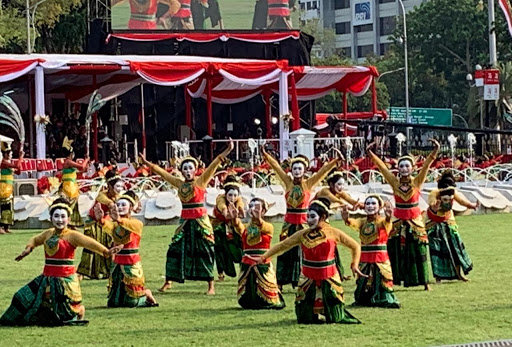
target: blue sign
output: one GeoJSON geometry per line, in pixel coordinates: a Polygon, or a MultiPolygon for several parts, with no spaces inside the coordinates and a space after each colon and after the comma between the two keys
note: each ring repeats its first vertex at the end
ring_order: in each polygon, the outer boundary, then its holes
{"type": "Polygon", "coordinates": [[[372,1],[366,0],[355,0],[353,4],[353,12],[352,25],[355,26],[369,24],[373,22],[372,17],[372,1]]]}

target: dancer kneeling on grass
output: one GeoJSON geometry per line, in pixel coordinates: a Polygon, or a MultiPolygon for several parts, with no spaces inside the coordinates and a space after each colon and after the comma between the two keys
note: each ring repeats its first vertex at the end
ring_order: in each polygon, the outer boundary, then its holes
{"type": "Polygon", "coordinates": [[[138,204],[138,199],[136,195],[133,191],[127,191],[118,198],[116,202],[116,208],[112,209],[111,219],[102,218],[103,211],[100,206],[96,206],[97,219],[102,221],[103,225],[103,229],[111,235],[115,246],[119,251],[116,255],[111,266],[109,281],[108,307],[145,307],[158,306],[150,290],[145,288],[145,280],[143,272],[139,250],[143,227],[143,223],[137,219],[131,216],[132,211],[138,204]]]}
{"type": "Polygon", "coordinates": [[[219,281],[223,281],[225,274],[231,277],[236,277],[236,272],[235,263],[240,263],[242,258],[241,241],[240,237],[234,230],[234,222],[236,218],[243,218],[245,214],[244,209],[244,203],[240,193],[240,189],[241,185],[237,181],[235,176],[228,176],[224,182],[223,188],[226,194],[220,194],[217,198],[212,223],[215,239],[215,260],[217,268],[219,281]],[[236,213],[233,217],[228,213],[228,209],[236,213]]]}
{"type": "Polygon", "coordinates": [[[444,279],[450,280],[457,279],[464,281],[469,281],[465,276],[472,270],[473,264],[466,250],[463,242],[458,232],[458,226],[455,220],[452,208],[454,200],[466,207],[472,209],[478,208],[478,203],[472,203],[466,199],[463,195],[456,191],[456,185],[454,177],[450,170],[446,170],[442,175],[438,182],[438,189],[431,192],[429,196],[429,208],[426,212],[426,226],[429,238],[430,252],[433,273],[437,283],[444,279]]]}
{"type": "MultiPolygon", "coordinates": [[[[253,198],[249,205],[249,210],[251,218],[250,222],[245,228],[240,219],[236,219],[237,226],[234,231],[241,233],[243,250],[243,254],[241,268],[238,284],[238,303],[245,309],[281,309],[285,307],[285,303],[277,284],[276,276],[270,258],[261,264],[257,264],[258,257],[265,253],[270,247],[273,234],[273,225],[263,220],[262,216],[268,211],[268,205],[262,198],[253,198]]],[[[236,212],[232,207],[230,212],[235,216],[236,212]]]]}
{"type": "Polygon", "coordinates": [[[44,245],[45,263],[43,273],[21,289],[14,295],[11,305],[0,319],[0,325],[66,325],[85,324],[89,322],[83,320],[85,309],[81,303],[82,297],[80,286],[73,263],[75,250],[79,246],[109,257],[117,251],[115,248],[109,250],[93,239],[68,228],[68,225],[72,211],[69,204],[65,199],[59,198],[50,206],[50,214],[53,227],[31,238],[25,249],[15,260],[19,261],[31,253],[35,247],[44,245]]]}
{"type": "Polygon", "coordinates": [[[234,149],[234,143],[230,140],[229,145],[204,171],[200,176],[196,178],[196,173],[198,166],[198,161],[192,157],[186,157],[181,161],[180,170],[184,179],[172,175],[158,166],[147,161],[144,156],[140,155],[141,160],[165,180],[178,189],[178,196],[182,204],[180,224],[176,230],[168,249],[166,265],[166,281],[159,291],[163,292],[171,288],[173,280],[182,283],[186,280],[208,281],[208,295],[215,294],[213,269],[215,257],[214,250],[214,240],[213,229],[205,205],[206,187],[220,165],[226,160],[226,156],[234,149]]]}
{"type": "Polygon", "coordinates": [[[392,228],[391,220],[393,209],[389,201],[383,205],[382,199],[376,195],[370,195],[365,200],[364,207],[367,217],[357,219],[349,218],[348,210],[346,205],[342,212],[343,219],[348,226],[359,232],[361,243],[361,262],[359,268],[367,277],[360,277],[357,281],[357,287],[355,293],[355,304],[367,306],[377,306],[389,308],[399,308],[400,305],[393,292],[393,280],[391,267],[387,250],[387,244],[388,236],[392,228]],[[379,211],[384,205],[385,218],[379,216],[379,211]]]}
{"type": "Polygon", "coordinates": [[[301,245],[303,254],[302,271],[296,294],[295,309],[298,323],[304,324],[321,323],[342,323],[346,324],[361,323],[358,319],[354,317],[345,309],[344,292],[335,260],[335,251],[337,244],[341,244],[350,249],[352,257],[351,267],[353,274],[365,277],[359,270],[359,262],[361,249],[358,243],[342,231],[334,228],[325,222],[330,212],[328,200],[321,198],[311,202],[307,214],[307,222],[310,227],[296,233],[273,247],[258,259],[258,263],[262,264],[272,257],[284,252],[293,247],[301,245]]]}

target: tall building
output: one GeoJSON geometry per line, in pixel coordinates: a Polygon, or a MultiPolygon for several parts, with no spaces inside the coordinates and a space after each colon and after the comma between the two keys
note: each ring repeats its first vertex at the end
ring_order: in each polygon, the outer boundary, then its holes
{"type": "MultiPolygon", "coordinates": [[[[400,3],[396,0],[299,0],[300,6],[303,14],[301,18],[305,20],[317,17],[322,21],[324,27],[334,29],[336,34],[336,48],[339,53],[360,62],[369,54],[384,55],[389,48],[391,41],[389,37],[395,30],[396,22],[401,14],[400,3]]],[[[408,12],[426,0],[403,0],[406,12],[408,12]]]]}

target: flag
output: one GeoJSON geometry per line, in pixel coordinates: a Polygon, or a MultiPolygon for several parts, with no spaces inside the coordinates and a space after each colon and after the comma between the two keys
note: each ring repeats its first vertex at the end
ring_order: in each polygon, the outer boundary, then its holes
{"type": "Polygon", "coordinates": [[[512,37],[512,7],[510,3],[510,0],[499,0],[499,4],[504,13],[507,23],[509,31],[512,37]]]}

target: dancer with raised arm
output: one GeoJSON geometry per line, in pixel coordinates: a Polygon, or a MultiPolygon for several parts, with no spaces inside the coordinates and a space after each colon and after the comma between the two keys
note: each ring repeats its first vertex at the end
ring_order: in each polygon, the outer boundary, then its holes
{"type": "MultiPolygon", "coordinates": [[[[120,195],[126,189],[124,184],[115,167],[105,173],[106,188],[100,191],[96,198],[94,206],[90,210],[88,218],[85,223],[84,235],[89,236],[96,240],[108,248],[112,241],[111,236],[103,230],[102,222],[96,218],[95,208],[100,208],[104,216],[108,216],[115,207],[115,203],[120,195]]],[[[110,273],[111,259],[102,257],[102,256],[84,249],[80,263],[77,269],[78,274],[94,279],[108,278],[110,273]]]]}
{"type": "Polygon", "coordinates": [[[400,305],[393,292],[393,280],[391,266],[387,251],[387,244],[388,236],[392,228],[391,217],[392,219],[393,208],[388,200],[384,205],[381,198],[377,195],[369,195],[364,202],[365,218],[354,219],[349,217],[348,209],[345,204],[342,212],[342,216],[346,224],[358,232],[361,243],[361,262],[358,268],[368,277],[361,277],[357,279],[357,287],[354,294],[355,298],[355,304],[367,306],[376,306],[390,308],[399,308],[400,305]],[[379,213],[384,206],[385,218],[381,217],[379,213]]]}
{"type": "Polygon", "coordinates": [[[327,176],[328,187],[325,187],[318,191],[314,198],[315,199],[322,198],[326,198],[330,201],[332,209],[338,208],[342,208],[343,206],[350,205],[353,210],[364,207],[362,203],[355,199],[350,196],[345,190],[345,186],[346,182],[343,176],[343,172],[339,171],[335,171],[327,176]]]}
{"type": "Polygon", "coordinates": [[[454,201],[470,209],[475,209],[479,206],[478,202],[473,203],[467,200],[456,188],[455,178],[450,170],[445,170],[438,181],[438,189],[433,190],[429,196],[429,209],[425,212],[426,218],[426,225],[429,241],[430,254],[433,273],[437,283],[440,283],[442,279],[449,280],[457,280],[468,281],[466,275],[472,270],[473,264],[467,252],[459,233],[453,210],[453,205],[454,201]]]}
{"type": "Polygon", "coordinates": [[[173,186],[177,188],[182,207],[180,224],[176,230],[168,249],[166,265],[166,281],[159,291],[163,292],[171,288],[173,280],[182,283],[187,280],[208,281],[207,294],[211,295],[215,294],[213,269],[215,256],[214,249],[214,240],[213,229],[205,207],[206,187],[218,168],[225,160],[234,147],[232,140],[230,140],[228,147],[218,156],[213,161],[200,176],[196,178],[196,171],[198,167],[198,160],[192,157],[186,157],[181,161],[180,170],[184,179],[172,175],[158,166],[146,160],[144,156],[140,154],[140,159],[156,173],[173,186]]]}
{"type": "Polygon", "coordinates": [[[93,239],[68,228],[68,225],[72,211],[67,201],[62,198],[57,198],[50,207],[50,214],[53,227],[31,238],[23,252],[14,259],[19,262],[37,247],[44,245],[45,266],[42,274],[23,287],[14,295],[11,305],[0,318],[0,325],[64,325],[87,324],[84,320],[85,308],[81,303],[82,297],[80,285],[73,265],[75,249],[80,246],[110,258],[117,250],[114,248],[108,249],[93,239]]]}
{"type": "Polygon", "coordinates": [[[14,225],[14,198],[13,193],[14,173],[18,173],[21,171],[21,167],[24,157],[24,152],[20,150],[18,162],[14,163],[12,161],[12,150],[9,142],[0,142],[2,155],[0,170],[1,168],[0,187],[0,234],[10,233],[9,227],[14,225]]]}
{"type": "Polygon", "coordinates": [[[74,151],[72,145],[73,140],[69,140],[66,136],[63,142],[62,149],[65,159],[62,172],[62,182],[59,190],[59,194],[70,202],[72,210],[69,223],[70,228],[75,229],[83,226],[83,221],[80,214],[78,202],[80,191],[77,182],[77,171],[82,172],[87,169],[89,163],[89,159],[87,156],[81,165],[74,161],[74,151]]]}
{"type": "Polygon", "coordinates": [[[100,206],[96,206],[95,211],[97,215],[97,219],[102,221],[105,231],[111,234],[114,243],[114,247],[119,250],[115,256],[111,265],[109,281],[108,307],[150,307],[158,305],[150,290],[145,287],[145,278],[141,263],[141,259],[139,251],[143,228],[143,223],[131,215],[133,211],[138,205],[139,200],[136,194],[132,191],[128,191],[119,196],[109,218],[103,217],[103,211],[100,206]]]}
{"type": "Polygon", "coordinates": [[[428,282],[428,264],[427,260],[428,246],[428,238],[419,206],[419,201],[421,193],[421,188],[426,179],[428,171],[432,163],[436,158],[440,145],[435,139],[429,139],[434,144],[434,149],[426,158],[421,169],[416,177],[412,177],[415,161],[412,156],[405,156],[398,159],[398,177],[394,176],[383,161],[371,150],[375,143],[370,144],[367,149],[368,155],[377,167],[393,190],[395,201],[393,228],[388,241],[388,251],[392,268],[394,284],[400,285],[403,280],[405,287],[423,285],[426,291],[431,289],[428,282]]]}
{"type": "MultiPolygon", "coordinates": [[[[289,176],[282,168],[279,162],[269,154],[268,154],[262,146],[261,152],[265,161],[270,165],[280,180],[285,190],[285,196],[287,208],[280,236],[281,241],[301,230],[307,227],[307,209],[310,201],[313,188],[321,182],[327,175],[332,170],[342,162],[340,158],[334,159],[325,165],[316,173],[308,179],[304,178],[305,173],[309,166],[309,161],[305,156],[299,155],[292,159],[290,163],[292,177],[289,176]]],[[[294,288],[297,284],[299,279],[301,266],[301,251],[299,247],[295,247],[277,258],[277,279],[280,286],[291,284],[294,288]]]]}
{"type": "Polygon", "coordinates": [[[294,247],[299,246],[303,251],[302,275],[297,290],[295,305],[295,309],[298,323],[303,324],[324,323],[339,323],[348,324],[361,323],[358,319],[354,317],[345,309],[344,292],[341,282],[341,278],[335,263],[335,251],[337,244],[341,244],[350,250],[352,258],[351,268],[354,275],[365,276],[359,269],[359,264],[361,249],[357,242],[339,229],[334,228],[326,222],[330,211],[329,206],[329,200],[321,198],[311,202],[307,214],[308,228],[299,231],[273,247],[262,255],[258,260],[259,265],[265,263],[274,256],[281,254],[294,247]]]}
{"type": "MultiPolygon", "coordinates": [[[[268,210],[268,205],[262,198],[253,198],[249,204],[250,223],[246,226],[241,223],[240,219],[236,219],[237,226],[234,230],[242,236],[243,254],[240,274],[238,282],[238,302],[243,309],[281,309],[285,307],[285,303],[277,284],[277,281],[272,262],[268,260],[260,264],[256,264],[257,257],[265,253],[270,247],[273,234],[273,225],[263,220],[264,215],[268,210]]],[[[237,214],[235,208],[229,208],[234,218],[237,214]]]]}
{"type": "Polygon", "coordinates": [[[236,218],[243,218],[245,214],[244,209],[244,203],[240,193],[240,185],[234,176],[229,176],[225,179],[223,188],[225,193],[217,196],[212,223],[215,239],[215,258],[219,281],[223,281],[225,275],[232,277],[236,277],[236,271],[235,264],[240,263],[242,256],[242,245],[240,237],[234,230],[234,223],[236,218]],[[230,209],[237,213],[233,216],[228,212],[230,209]]]}

